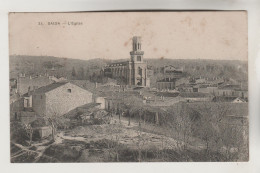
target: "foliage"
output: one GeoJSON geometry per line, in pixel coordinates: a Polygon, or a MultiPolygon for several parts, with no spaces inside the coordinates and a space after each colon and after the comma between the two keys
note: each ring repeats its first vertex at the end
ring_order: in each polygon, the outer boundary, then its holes
{"type": "Polygon", "coordinates": [[[16,143],[24,145],[28,145],[29,144],[25,141],[29,139],[29,138],[26,131],[24,124],[20,123],[22,122],[16,121],[12,121],[10,125],[11,133],[11,141],[15,142],[16,143]]]}

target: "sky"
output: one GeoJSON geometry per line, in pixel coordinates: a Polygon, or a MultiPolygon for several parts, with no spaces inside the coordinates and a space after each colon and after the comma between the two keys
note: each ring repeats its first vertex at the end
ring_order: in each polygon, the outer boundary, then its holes
{"type": "Polygon", "coordinates": [[[142,36],[142,48],[144,52],[144,58],[190,59],[216,59],[239,60],[247,60],[248,55],[247,13],[244,11],[225,12],[221,11],[201,12],[97,12],[75,13],[9,13],[9,49],[10,55],[52,56],[87,60],[95,58],[114,59],[123,59],[130,58],[130,52],[132,48],[132,36],[142,36]],[[79,25],[71,25],[73,21],[79,25]]]}

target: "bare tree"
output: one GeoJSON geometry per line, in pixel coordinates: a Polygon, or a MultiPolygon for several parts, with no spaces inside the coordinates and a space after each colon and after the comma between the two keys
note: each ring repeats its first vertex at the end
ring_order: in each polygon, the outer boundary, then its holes
{"type": "Polygon", "coordinates": [[[26,131],[26,133],[29,139],[29,146],[31,146],[32,141],[33,129],[30,124],[24,124],[24,127],[26,131]]]}
{"type": "Polygon", "coordinates": [[[107,146],[109,150],[109,157],[111,154],[110,150],[111,151],[115,152],[116,156],[116,161],[119,162],[119,158],[120,142],[120,134],[122,131],[122,125],[120,124],[110,124],[109,127],[109,131],[108,129],[109,138],[108,136],[109,141],[107,141],[107,146]]]}

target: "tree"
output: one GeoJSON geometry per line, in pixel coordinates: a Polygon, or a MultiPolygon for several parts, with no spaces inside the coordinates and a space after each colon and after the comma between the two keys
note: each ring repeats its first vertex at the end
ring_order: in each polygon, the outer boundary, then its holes
{"type": "Polygon", "coordinates": [[[58,105],[53,104],[47,111],[47,116],[45,116],[45,120],[49,122],[52,132],[52,140],[54,143],[55,139],[58,125],[60,125],[61,126],[59,122],[60,120],[64,118],[65,117],[62,117],[59,113],[58,109],[58,105]]]}
{"type": "Polygon", "coordinates": [[[107,146],[109,150],[109,155],[111,158],[111,154],[110,151],[115,152],[116,156],[115,157],[116,161],[119,162],[119,151],[121,146],[119,140],[120,142],[120,134],[122,131],[122,125],[120,124],[110,124],[109,127],[110,128],[106,131],[108,131],[109,141],[107,141],[107,146]]]}
{"type": "Polygon", "coordinates": [[[224,120],[229,110],[229,106],[225,104],[219,104],[213,103],[215,104],[209,103],[203,103],[201,107],[198,107],[201,116],[200,121],[197,127],[198,127],[197,133],[201,139],[205,142],[206,148],[206,157],[207,155],[210,160],[212,157],[212,152],[219,152],[223,147],[223,138],[225,135],[222,130],[225,129],[226,123],[225,125],[224,120]]]}
{"type": "Polygon", "coordinates": [[[71,75],[72,73],[72,77],[76,77],[76,71],[74,67],[73,67],[72,71],[71,75]]]}
{"type": "Polygon", "coordinates": [[[85,74],[84,69],[85,68],[81,67],[77,75],[79,77],[77,78],[81,80],[85,79],[85,74]]]}
{"type": "Polygon", "coordinates": [[[52,130],[52,141],[55,141],[56,129],[55,123],[55,119],[50,117],[48,117],[48,120],[51,126],[52,130]]]}

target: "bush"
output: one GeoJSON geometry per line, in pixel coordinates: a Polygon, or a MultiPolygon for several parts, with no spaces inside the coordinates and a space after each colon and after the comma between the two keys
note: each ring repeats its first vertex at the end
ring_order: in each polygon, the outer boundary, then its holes
{"type": "Polygon", "coordinates": [[[31,123],[31,127],[34,128],[44,127],[48,125],[48,123],[44,118],[40,117],[36,119],[36,120],[31,123]]]}
{"type": "Polygon", "coordinates": [[[80,157],[81,153],[81,152],[74,148],[69,146],[61,145],[53,145],[46,149],[47,150],[43,153],[46,154],[48,156],[53,157],[51,158],[56,159],[60,162],[76,162],[79,157],[80,157]]]}
{"type": "Polygon", "coordinates": [[[28,143],[25,141],[29,139],[29,138],[26,131],[24,126],[21,122],[16,121],[12,122],[11,121],[10,128],[11,141],[12,141],[19,144],[23,145],[28,146],[28,143]]]}

